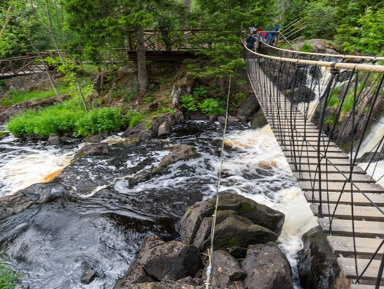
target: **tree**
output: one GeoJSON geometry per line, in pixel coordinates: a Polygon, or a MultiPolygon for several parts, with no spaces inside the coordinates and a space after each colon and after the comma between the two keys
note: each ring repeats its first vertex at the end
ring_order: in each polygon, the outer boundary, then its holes
{"type": "MultiPolygon", "coordinates": [[[[207,0],[196,0],[197,6],[197,11],[195,11],[195,19],[194,23],[201,23],[200,28],[204,29],[204,33],[199,34],[194,41],[198,49],[199,61],[189,66],[192,71],[196,76],[203,77],[217,77],[222,78],[234,73],[237,68],[244,67],[244,62],[242,59],[242,53],[243,49],[241,43],[249,26],[263,26],[271,22],[275,15],[276,1],[272,0],[268,1],[256,0],[257,1],[242,0],[238,1],[234,0],[215,1],[207,0]]],[[[223,82],[221,83],[223,94],[224,92],[223,82]]]]}
{"type": "Polygon", "coordinates": [[[82,41],[86,53],[96,55],[101,50],[115,45],[124,46],[124,39],[127,35],[128,31],[132,32],[136,38],[136,44],[138,68],[138,77],[139,89],[141,93],[145,93],[148,83],[148,78],[146,68],[146,62],[144,38],[144,29],[152,28],[156,27],[161,15],[184,6],[178,0],[163,0],[153,1],[147,0],[143,1],[133,0],[105,0],[93,1],[65,0],[64,2],[69,15],[67,19],[69,27],[77,33],[79,41],[76,44],[72,42],[72,46],[78,46],[82,41]]]}

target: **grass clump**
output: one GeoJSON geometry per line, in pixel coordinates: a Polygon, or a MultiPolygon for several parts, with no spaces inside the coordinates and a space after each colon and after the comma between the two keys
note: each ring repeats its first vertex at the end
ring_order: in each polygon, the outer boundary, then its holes
{"type": "Polygon", "coordinates": [[[0,288],[3,289],[11,289],[16,287],[19,279],[20,275],[13,271],[8,265],[2,258],[2,256],[0,256],[0,288]]]}
{"type": "MultiPolygon", "coordinates": [[[[3,106],[11,106],[29,100],[39,101],[48,98],[56,96],[56,95],[53,89],[48,89],[50,90],[42,90],[44,91],[38,90],[32,91],[14,90],[10,90],[9,93],[9,97],[2,100],[0,104],[3,106]]],[[[72,89],[68,86],[63,86],[65,85],[57,87],[59,95],[60,94],[64,94],[68,93],[72,89]]]]}
{"type": "Polygon", "coordinates": [[[300,51],[305,52],[310,52],[312,51],[312,47],[310,43],[309,45],[309,43],[305,41],[300,49],[300,51]]]}

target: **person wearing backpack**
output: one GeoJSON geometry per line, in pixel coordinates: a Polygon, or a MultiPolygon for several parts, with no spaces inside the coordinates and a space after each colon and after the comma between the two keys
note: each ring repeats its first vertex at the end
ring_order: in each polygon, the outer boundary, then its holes
{"type": "Polygon", "coordinates": [[[257,41],[256,37],[251,33],[247,36],[246,40],[246,44],[247,48],[251,50],[254,49],[255,42],[257,41]]]}

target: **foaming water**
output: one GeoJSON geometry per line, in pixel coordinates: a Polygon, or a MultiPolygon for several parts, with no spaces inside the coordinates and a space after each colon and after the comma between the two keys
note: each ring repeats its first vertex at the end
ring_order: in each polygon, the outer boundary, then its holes
{"type": "Polygon", "coordinates": [[[379,148],[377,148],[378,145],[384,136],[384,115],[372,128],[364,139],[361,145],[359,152],[357,156],[358,158],[362,157],[365,153],[373,152],[377,150],[379,153],[382,149],[383,145],[383,143],[381,144],[379,148]]]}
{"type": "Polygon", "coordinates": [[[64,151],[61,149],[45,146],[41,144],[21,144],[18,139],[11,136],[0,139],[0,196],[14,193],[31,185],[32,184],[47,181],[46,177],[60,170],[69,165],[73,157],[73,153],[69,151],[64,151]]]}
{"type": "MultiPolygon", "coordinates": [[[[115,283],[124,273],[135,256],[135,252],[145,235],[155,233],[166,239],[175,236],[173,225],[192,204],[215,195],[217,188],[217,177],[220,166],[220,150],[223,130],[219,124],[199,123],[194,122],[174,127],[172,135],[167,139],[151,139],[133,146],[116,141],[119,137],[107,141],[111,149],[110,155],[84,157],[77,159],[62,172],[61,183],[38,184],[27,189],[26,193],[42,192],[52,197],[0,222],[0,244],[12,265],[23,275],[23,286],[33,289],[42,288],[113,288],[115,283]],[[174,145],[188,144],[193,146],[198,154],[196,158],[178,162],[160,171],[153,170],[164,156],[168,154],[174,145]],[[89,285],[80,284],[83,264],[88,264],[98,272],[99,276],[89,285]]],[[[286,219],[279,242],[294,268],[296,254],[302,245],[300,239],[301,234],[316,224],[311,212],[270,129],[268,125],[262,129],[252,130],[230,130],[226,136],[223,170],[220,192],[237,193],[286,213],[286,219]]]]}

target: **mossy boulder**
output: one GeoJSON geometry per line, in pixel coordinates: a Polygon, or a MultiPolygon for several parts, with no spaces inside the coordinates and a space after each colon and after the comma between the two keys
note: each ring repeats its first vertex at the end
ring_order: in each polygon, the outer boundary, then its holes
{"type": "MultiPolygon", "coordinates": [[[[216,245],[220,248],[241,247],[245,247],[249,244],[263,243],[276,240],[280,234],[285,218],[284,214],[240,195],[225,193],[220,195],[216,224],[216,236],[221,236],[215,238],[216,245]]],[[[212,198],[203,202],[193,205],[176,225],[176,229],[179,233],[183,241],[193,244],[200,249],[204,248],[209,243],[212,215],[214,214],[216,199],[212,198]]]]}

